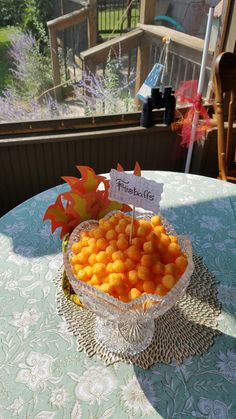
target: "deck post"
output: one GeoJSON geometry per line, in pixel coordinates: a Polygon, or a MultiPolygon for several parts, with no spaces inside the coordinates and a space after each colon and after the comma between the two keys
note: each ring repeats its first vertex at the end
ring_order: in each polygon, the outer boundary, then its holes
{"type": "MultiPolygon", "coordinates": [[[[149,70],[150,54],[150,50],[149,45],[144,34],[138,48],[137,57],[137,61],[136,72],[137,76],[135,86],[135,92],[137,92],[141,86],[147,75],[149,70]]],[[[156,9],[156,0],[141,0],[140,5],[140,24],[149,24],[153,23],[156,9]]],[[[141,104],[138,100],[138,104],[141,104]]]]}
{"type": "Polygon", "coordinates": [[[48,28],[49,32],[50,46],[51,51],[52,67],[53,79],[53,83],[56,88],[55,89],[55,99],[59,101],[63,100],[62,99],[62,91],[61,87],[56,87],[60,85],[61,83],[60,70],[60,66],[58,52],[57,31],[53,26],[49,26],[48,28]]]}
{"type": "Polygon", "coordinates": [[[91,0],[89,1],[88,16],[88,48],[95,47],[93,46],[97,45],[97,0],[91,0]]]}
{"type": "Polygon", "coordinates": [[[140,23],[145,24],[153,24],[156,10],[156,5],[157,1],[155,0],[140,0],[140,23]]]}

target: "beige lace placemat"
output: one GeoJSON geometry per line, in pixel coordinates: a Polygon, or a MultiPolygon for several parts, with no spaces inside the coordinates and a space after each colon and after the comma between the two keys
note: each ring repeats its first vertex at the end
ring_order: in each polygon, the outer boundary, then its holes
{"type": "Polygon", "coordinates": [[[96,339],[94,331],[96,318],[96,315],[90,311],[80,307],[66,297],[62,286],[63,266],[60,270],[54,282],[58,290],[57,297],[57,309],[59,314],[64,316],[67,323],[68,329],[77,339],[78,350],[83,351],[90,357],[96,356],[104,361],[105,366],[119,361],[133,364],[142,368],[147,368],[156,363],[160,362],[168,364],[174,361],[181,363],[185,358],[196,355],[199,355],[207,351],[214,341],[214,337],[219,334],[217,327],[217,318],[220,313],[220,305],[217,299],[216,281],[214,277],[203,262],[201,257],[195,255],[193,256],[195,268],[189,285],[183,298],[176,303],[169,311],[155,320],[155,331],[151,344],[141,353],[134,355],[121,354],[112,352],[96,339]]]}

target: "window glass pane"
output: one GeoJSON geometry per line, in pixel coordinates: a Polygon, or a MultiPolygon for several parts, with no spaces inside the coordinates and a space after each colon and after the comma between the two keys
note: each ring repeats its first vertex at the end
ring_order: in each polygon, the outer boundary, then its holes
{"type": "Polygon", "coordinates": [[[194,36],[204,39],[206,30],[207,18],[209,7],[215,7],[220,0],[172,0],[168,1],[164,0],[157,0],[157,15],[155,18],[155,22],[157,23],[188,34],[194,36]]]}
{"type": "MultiPolygon", "coordinates": [[[[144,30],[140,36],[136,25],[140,22],[140,0],[0,0],[0,123],[35,120],[44,120],[79,117],[102,114],[132,112],[139,109],[136,94],[140,86],[139,79],[143,82],[155,64],[165,64],[163,75],[156,83],[162,88],[169,84],[175,89],[182,80],[195,79],[199,77],[201,57],[201,49],[193,44],[192,48],[186,47],[185,37],[190,34],[203,44],[207,19],[208,8],[217,4],[214,0],[189,1],[185,0],[157,0],[151,24],[164,30],[158,35],[149,35],[148,42],[142,43],[147,34],[144,30]],[[170,42],[168,52],[163,42],[166,27],[181,31],[182,40],[176,43],[170,42]],[[151,51],[148,57],[139,62],[140,52],[145,56],[145,50],[151,51]],[[106,51],[106,43],[109,39],[113,43],[106,51]],[[127,37],[124,42],[118,42],[120,36],[127,37]]],[[[214,21],[215,33],[211,47],[213,51],[217,36],[220,19],[214,21]]],[[[210,72],[209,66],[207,76],[209,80],[210,72]]]]}

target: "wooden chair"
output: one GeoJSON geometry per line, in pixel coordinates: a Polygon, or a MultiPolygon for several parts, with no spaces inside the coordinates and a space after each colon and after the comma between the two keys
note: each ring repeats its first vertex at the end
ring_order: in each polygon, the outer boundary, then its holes
{"type": "Polygon", "coordinates": [[[216,98],[215,108],[217,127],[218,160],[219,172],[219,178],[226,181],[236,181],[236,145],[232,138],[233,122],[235,118],[236,85],[236,54],[229,52],[223,52],[217,57],[215,65],[215,100],[216,98]],[[226,103],[227,102],[227,124],[225,127],[224,120],[225,120],[224,116],[226,103]]]}

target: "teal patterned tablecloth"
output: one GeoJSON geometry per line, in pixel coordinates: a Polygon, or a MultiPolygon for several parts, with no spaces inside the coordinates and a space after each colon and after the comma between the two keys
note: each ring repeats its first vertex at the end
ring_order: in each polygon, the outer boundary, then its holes
{"type": "Polygon", "coordinates": [[[119,363],[106,367],[98,358],[90,358],[76,350],[76,338],[67,331],[65,320],[56,313],[56,291],[53,280],[62,262],[61,245],[58,233],[51,235],[49,222],[42,222],[43,215],[49,204],[53,203],[58,193],[66,189],[66,185],[59,186],[44,192],[21,204],[0,219],[0,419],[16,418],[27,419],[88,419],[169,418],[204,418],[217,419],[236,418],[236,185],[199,176],[176,173],[145,171],[142,176],[165,183],[161,206],[162,212],[180,234],[188,234],[192,242],[194,252],[200,256],[218,281],[218,295],[222,305],[218,328],[223,333],[216,337],[214,345],[204,355],[186,359],[182,365],[174,363],[168,365],[156,364],[146,371],[132,365],[119,363]]]}

